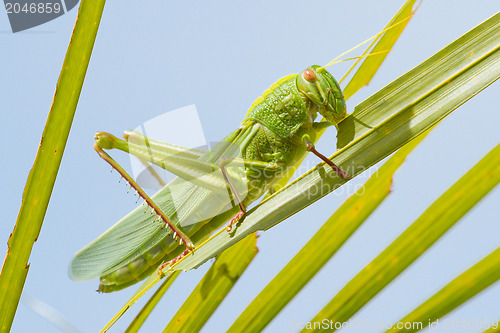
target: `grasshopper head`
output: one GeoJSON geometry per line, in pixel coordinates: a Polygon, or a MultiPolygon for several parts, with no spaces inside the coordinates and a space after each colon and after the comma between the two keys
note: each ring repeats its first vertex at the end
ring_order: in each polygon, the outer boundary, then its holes
{"type": "Polygon", "coordinates": [[[329,72],[317,65],[310,66],[297,76],[297,87],[306,97],[319,107],[319,113],[329,122],[336,124],[342,120],[346,114],[346,107],[344,97],[338,83],[329,72]]]}

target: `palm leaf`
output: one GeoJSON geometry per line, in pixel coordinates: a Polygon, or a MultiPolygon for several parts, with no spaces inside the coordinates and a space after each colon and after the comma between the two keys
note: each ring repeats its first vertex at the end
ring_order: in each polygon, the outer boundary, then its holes
{"type": "MultiPolygon", "coordinates": [[[[497,14],[461,37],[427,60],[373,95],[356,107],[354,113],[340,123],[339,142],[340,150],[330,158],[352,175],[356,175],[392,153],[437,123],[447,115],[500,77],[500,66],[498,66],[500,39],[500,14],[497,14]]],[[[314,202],[342,185],[344,181],[332,174],[328,168],[321,164],[267,199],[249,212],[233,234],[222,232],[218,233],[206,244],[196,251],[196,255],[187,257],[176,266],[175,270],[186,270],[194,268],[228,248],[250,233],[267,229],[314,202]]],[[[154,278],[150,278],[124,308],[128,308],[142,294],[152,286],[154,278]]],[[[219,219],[223,220],[228,217],[222,215],[219,219]]]]}
{"type": "Polygon", "coordinates": [[[93,47],[104,5],[104,1],[82,1],[79,10],[78,16],[71,39],[57,84],[53,100],[34,163],[27,180],[23,195],[22,203],[14,229],[8,242],[9,247],[2,268],[0,279],[0,314],[1,332],[9,332],[29,269],[29,259],[32,247],[39,235],[52,192],[75,112],[93,47]]]}
{"type": "Polygon", "coordinates": [[[243,241],[232,247],[217,257],[216,261],[209,270],[166,327],[164,332],[196,332],[200,330],[235,284],[251,262],[257,253],[256,243],[257,238],[254,234],[246,237],[243,241]]]}
{"type": "MultiPolygon", "coordinates": [[[[466,271],[449,283],[420,306],[398,322],[405,323],[431,323],[447,314],[500,279],[500,248],[497,249],[484,258],[475,265],[466,271]]],[[[397,332],[402,330],[395,327],[393,327],[386,332],[397,332]]],[[[416,332],[418,329],[411,330],[405,329],[404,332],[416,332]]],[[[481,192],[474,189],[473,192],[477,193],[481,192]]],[[[499,156],[497,148],[497,158],[499,156]]]]}
{"type": "MultiPolygon", "coordinates": [[[[414,223],[346,285],[310,322],[320,322],[325,318],[342,323],[350,318],[430,247],[488,193],[500,182],[500,144],[486,156],[430,206],[414,223]]],[[[438,314],[443,314],[456,305],[455,297],[470,297],[486,286],[500,277],[498,268],[490,263],[495,262],[493,258],[488,258],[488,264],[483,263],[476,269],[484,275],[484,281],[477,277],[479,283],[474,287],[455,296],[441,301],[440,305],[444,309],[438,314]],[[484,270],[485,265],[490,271],[484,270]]],[[[404,318],[403,322],[418,321],[423,316],[416,315],[415,317],[404,318]]],[[[464,277],[459,282],[464,283],[470,282],[470,277],[464,277]]],[[[435,320],[437,316],[429,315],[430,319],[435,320]]]]}

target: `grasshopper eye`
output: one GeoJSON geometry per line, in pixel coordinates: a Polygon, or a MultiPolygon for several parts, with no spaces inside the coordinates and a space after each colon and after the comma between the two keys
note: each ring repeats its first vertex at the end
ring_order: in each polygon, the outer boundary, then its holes
{"type": "Polygon", "coordinates": [[[313,82],[315,81],[317,77],[315,73],[311,70],[310,69],[306,69],[305,71],[304,69],[303,75],[304,79],[308,81],[309,82],[313,82]]]}

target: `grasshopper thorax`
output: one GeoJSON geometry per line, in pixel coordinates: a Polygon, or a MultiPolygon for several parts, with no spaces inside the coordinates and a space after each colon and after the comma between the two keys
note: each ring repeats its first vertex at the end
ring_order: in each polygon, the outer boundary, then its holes
{"type": "Polygon", "coordinates": [[[326,70],[317,65],[313,65],[304,70],[303,72],[297,75],[296,82],[298,90],[313,103],[319,107],[319,112],[326,120],[335,124],[341,121],[346,116],[346,107],[344,97],[341,89],[338,83],[332,75],[326,70]]]}

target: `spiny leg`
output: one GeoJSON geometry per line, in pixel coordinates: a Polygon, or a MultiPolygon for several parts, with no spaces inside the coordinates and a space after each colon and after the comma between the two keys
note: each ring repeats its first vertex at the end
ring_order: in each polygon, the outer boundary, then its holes
{"type": "Polygon", "coordinates": [[[170,266],[174,264],[189,253],[190,251],[189,249],[185,249],[180,255],[173,259],[163,263],[158,267],[158,274],[161,275],[162,273],[162,271],[165,267],[170,266]]]}
{"type": "Polygon", "coordinates": [[[186,252],[194,250],[194,246],[190,239],[174,224],[170,220],[156,204],[123,168],[106,153],[103,149],[110,149],[114,148],[114,141],[117,139],[112,135],[105,132],[98,132],[95,137],[95,141],[94,148],[101,158],[102,158],[111,165],[114,169],[118,171],[123,178],[130,184],[145,201],[148,205],[165,223],[167,229],[169,228],[174,232],[172,237],[176,240],[179,236],[180,243],[184,243],[187,248],[186,252]]]}

